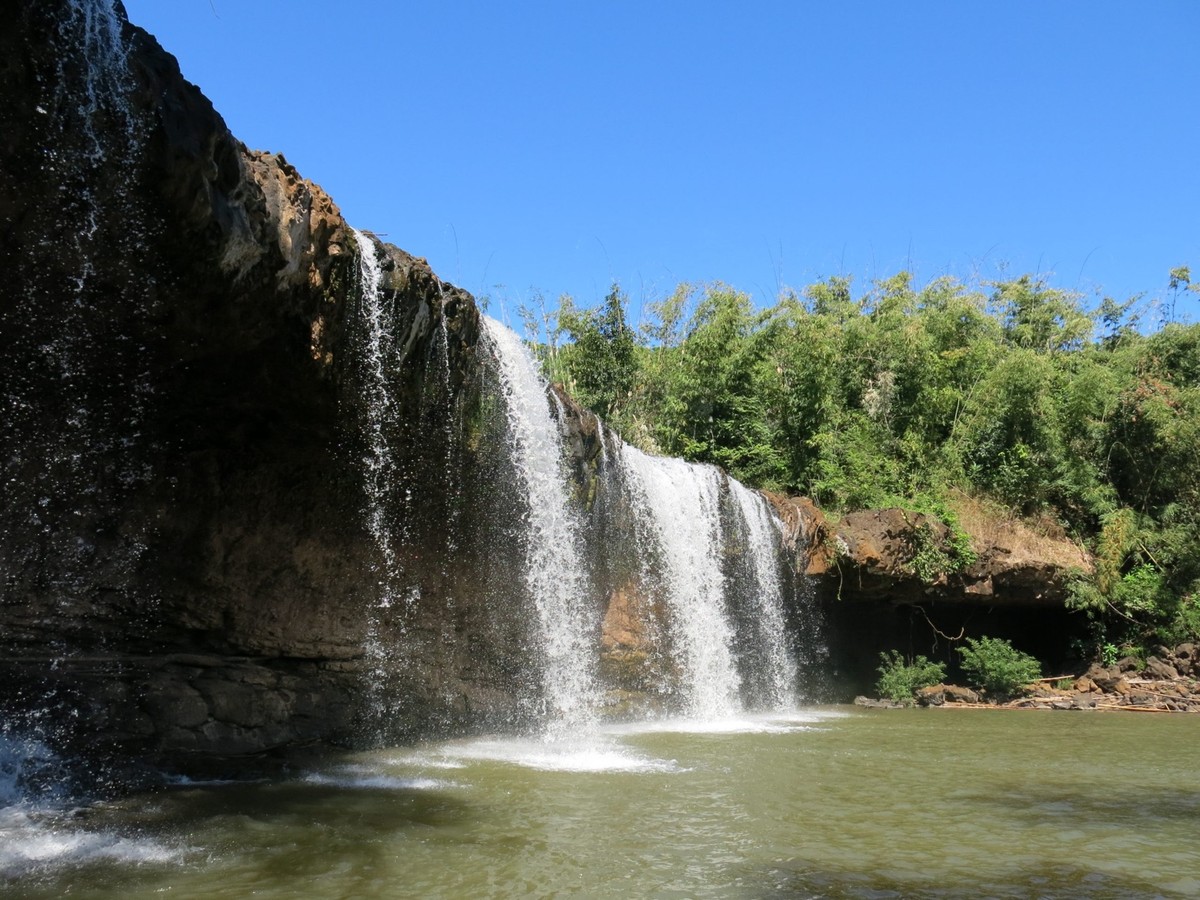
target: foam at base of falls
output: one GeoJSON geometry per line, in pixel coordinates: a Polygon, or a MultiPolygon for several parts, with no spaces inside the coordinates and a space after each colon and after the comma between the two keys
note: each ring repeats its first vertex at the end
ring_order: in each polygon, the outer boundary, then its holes
{"type": "Polygon", "coordinates": [[[550,741],[527,738],[490,737],[445,744],[437,750],[437,755],[409,757],[408,762],[419,765],[449,762],[453,767],[460,768],[471,762],[489,762],[506,764],[544,771],[583,773],[625,772],[636,773],[682,771],[675,760],[655,759],[608,737],[605,729],[587,734],[577,739],[550,741]]]}
{"type": "Polygon", "coordinates": [[[452,782],[422,777],[403,777],[391,775],[361,766],[355,766],[329,773],[323,772],[311,773],[303,777],[302,781],[306,784],[318,786],[328,786],[346,789],[377,790],[428,790],[441,789],[457,786],[452,782]]]}
{"type": "Polygon", "coordinates": [[[108,830],[91,831],[74,825],[65,815],[27,809],[10,807],[0,810],[0,878],[11,878],[34,873],[84,865],[101,861],[129,865],[152,863],[169,863],[183,856],[183,851],[149,839],[127,836],[108,830]]]}
{"type": "Polygon", "coordinates": [[[177,856],[178,852],[158,842],[124,835],[106,829],[90,830],[77,824],[74,811],[66,805],[65,764],[40,739],[0,733],[0,878],[12,878],[36,872],[103,861],[132,864],[169,861],[177,856]]]}
{"type": "Polygon", "coordinates": [[[666,716],[615,725],[606,730],[609,734],[631,736],[643,734],[673,733],[684,734],[779,734],[815,730],[823,721],[846,717],[847,713],[830,710],[797,710],[777,710],[767,713],[741,713],[721,718],[705,719],[666,716]]]}

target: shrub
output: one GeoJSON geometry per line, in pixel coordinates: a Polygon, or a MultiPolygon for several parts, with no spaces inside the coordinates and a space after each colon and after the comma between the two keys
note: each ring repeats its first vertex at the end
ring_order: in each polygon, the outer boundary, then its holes
{"type": "Polygon", "coordinates": [[[940,683],[945,678],[945,664],[933,662],[918,654],[911,663],[907,663],[898,651],[893,650],[880,654],[881,664],[878,669],[880,677],[876,684],[876,689],[880,697],[900,702],[911,702],[920,688],[940,683]]]}
{"type": "Polygon", "coordinates": [[[958,648],[962,658],[962,669],[972,684],[997,697],[1007,697],[1016,694],[1027,684],[1039,678],[1041,674],[1040,665],[1032,656],[1017,650],[1007,640],[982,637],[978,639],[966,638],[966,647],[958,648]]]}

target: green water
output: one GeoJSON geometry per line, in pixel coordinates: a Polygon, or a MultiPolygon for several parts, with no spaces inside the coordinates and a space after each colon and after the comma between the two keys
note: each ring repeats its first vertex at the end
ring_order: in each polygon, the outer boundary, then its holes
{"type": "Polygon", "coordinates": [[[825,709],[790,717],[683,730],[616,730],[572,748],[495,738],[360,754],[281,782],[179,787],[30,826],[25,864],[10,867],[0,895],[35,897],[582,897],[1140,897],[1200,895],[1200,777],[1194,764],[1200,716],[928,710],[865,712],[825,709]],[[41,862],[35,837],[48,842],[41,862]]]}

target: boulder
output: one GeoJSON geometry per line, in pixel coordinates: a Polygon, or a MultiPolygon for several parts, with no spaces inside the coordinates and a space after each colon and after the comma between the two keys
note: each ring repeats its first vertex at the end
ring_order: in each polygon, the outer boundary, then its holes
{"type": "Polygon", "coordinates": [[[980,697],[976,692],[966,687],[950,684],[937,684],[920,689],[917,693],[917,703],[926,706],[940,706],[948,703],[980,703],[980,697]]]}
{"type": "Polygon", "coordinates": [[[1090,680],[1101,692],[1113,692],[1119,682],[1124,681],[1121,669],[1116,666],[1106,667],[1094,662],[1083,676],[1090,680]]]}
{"type": "Polygon", "coordinates": [[[1156,656],[1151,656],[1147,658],[1145,665],[1145,673],[1149,676],[1156,679],[1164,681],[1172,681],[1180,675],[1175,666],[1168,663],[1156,656]]]}
{"type": "Polygon", "coordinates": [[[854,698],[854,705],[862,708],[871,709],[901,709],[905,708],[905,704],[892,700],[872,698],[860,695],[854,698]]]}

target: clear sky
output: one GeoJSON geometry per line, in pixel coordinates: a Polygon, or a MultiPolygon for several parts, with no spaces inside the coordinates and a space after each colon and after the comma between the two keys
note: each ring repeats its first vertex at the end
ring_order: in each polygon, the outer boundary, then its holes
{"type": "MultiPolygon", "coordinates": [[[[539,291],[552,298],[565,291],[592,305],[618,280],[636,307],[670,293],[678,282],[723,281],[769,304],[781,289],[837,274],[853,275],[857,288],[906,268],[922,283],[941,274],[988,278],[1032,272],[1092,297],[1165,296],[1169,268],[1189,264],[1200,281],[1200,2],[1072,0],[969,2],[716,2],[665,0],[572,2],[368,2],[364,0],[124,0],[131,19],[155,35],[248,145],[280,152],[333,196],[350,222],[429,260],[440,276],[509,309],[539,291]]],[[[1195,294],[1179,311],[1200,321],[1195,294]]]]}

